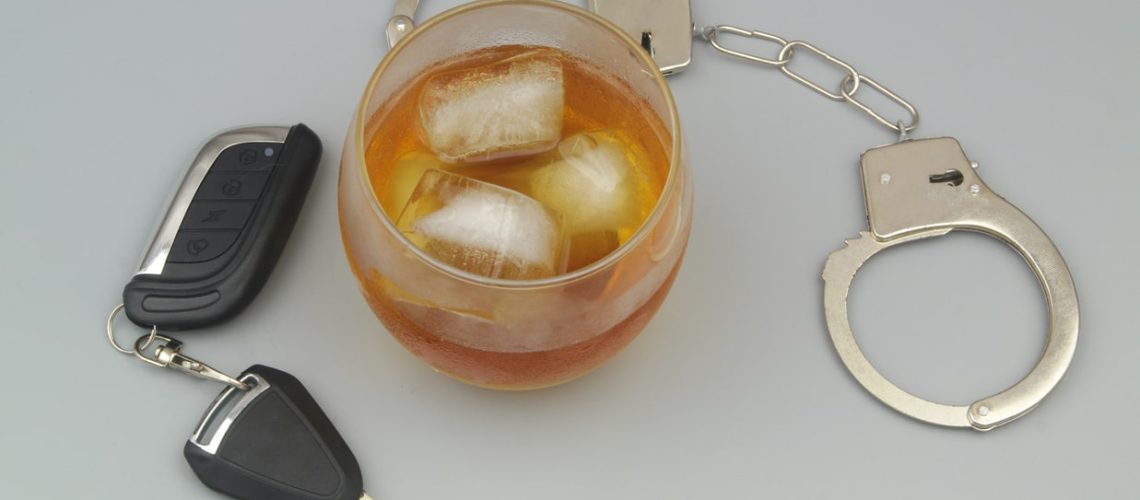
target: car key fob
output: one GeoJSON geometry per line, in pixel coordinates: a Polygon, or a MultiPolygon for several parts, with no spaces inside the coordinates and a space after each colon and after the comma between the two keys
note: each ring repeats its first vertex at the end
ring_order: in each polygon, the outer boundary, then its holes
{"type": "Polygon", "coordinates": [[[154,326],[167,330],[182,330],[206,326],[231,318],[249,304],[267,280],[293,228],[319,163],[322,145],[315,133],[302,123],[291,127],[250,127],[225,132],[208,141],[189,168],[145,254],[139,269],[123,290],[124,311],[132,322],[147,328],[154,326]]]}
{"type": "Polygon", "coordinates": [[[244,372],[240,379],[249,388],[243,391],[234,387],[227,388],[217,397],[184,447],[184,455],[190,466],[202,482],[216,491],[244,500],[356,500],[369,497],[363,491],[361,470],[352,452],[324,413],[298,379],[285,372],[256,364],[244,372]]]}

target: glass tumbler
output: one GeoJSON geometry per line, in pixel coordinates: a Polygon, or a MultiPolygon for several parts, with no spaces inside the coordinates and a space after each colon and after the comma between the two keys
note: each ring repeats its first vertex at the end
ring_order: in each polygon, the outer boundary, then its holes
{"type": "Polygon", "coordinates": [[[566,382],[589,372],[611,358],[641,332],[663,302],[681,263],[690,230],[692,203],[691,178],[683,158],[680,125],[673,98],[662,74],[647,53],[614,24],[578,7],[547,0],[494,0],[466,4],[430,19],[398,43],[381,62],[368,83],[346,138],[341,164],[338,197],[341,230],[347,257],[366,300],[387,329],[404,347],[438,371],[468,383],[496,389],[536,389],[566,382]],[[521,45],[557,48],[598,67],[623,82],[664,125],[669,162],[665,184],[654,208],[635,234],[609,255],[585,267],[551,278],[515,281],[483,277],[446,265],[412,244],[385,213],[374,193],[365,154],[377,119],[382,119],[399,92],[436,64],[472,51],[503,45],[521,45]]]}

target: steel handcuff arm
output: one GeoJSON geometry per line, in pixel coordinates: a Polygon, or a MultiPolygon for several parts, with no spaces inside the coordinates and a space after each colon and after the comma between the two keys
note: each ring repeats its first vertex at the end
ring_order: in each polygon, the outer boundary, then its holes
{"type": "Polygon", "coordinates": [[[861,164],[870,231],[846,242],[846,247],[831,254],[823,270],[825,315],[831,337],[841,359],[858,382],[883,403],[911,417],[933,424],[987,431],[1021,417],[1037,406],[1059,382],[1073,358],[1078,334],[1079,312],[1074,282],[1063,257],[1045,233],[1030,218],[985,185],[955,138],[937,138],[902,142],[865,151],[861,164]],[[945,405],[928,401],[899,389],[874,369],[857,345],[848,320],[847,299],[849,288],[856,271],[872,256],[889,247],[929,237],[944,235],[953,230],[967,230],[983,233],[1007,243],[1023,257],[1039,280],[1048,306],[1049,334],[1043,356],[1029,374],[1009,389],[966,406],[945,405]]]}

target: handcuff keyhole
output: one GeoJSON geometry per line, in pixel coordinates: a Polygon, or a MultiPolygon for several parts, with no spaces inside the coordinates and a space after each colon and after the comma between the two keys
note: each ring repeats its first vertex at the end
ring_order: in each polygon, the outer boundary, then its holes
{"type": "Polygon", "coordinates": [[[946,183],[954,187],[961,185],[964,181],[964,176],[959,170],[953,169],[941,174],[935,174],[930,176],[929,179],[930,183],[946,183]]]}
{"type": "Polygon", "coordinates": [[[643,31],[641,34],[641,39],[640,43],[643,48],[651,57],[655,56],[653,47],[652,42],[652,32],[648,31],[643,31]]]}

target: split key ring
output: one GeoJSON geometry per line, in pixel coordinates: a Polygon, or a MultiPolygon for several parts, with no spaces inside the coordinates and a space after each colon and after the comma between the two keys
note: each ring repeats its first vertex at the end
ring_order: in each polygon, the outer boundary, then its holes
{"type": "Polygon", "coordinates": [[[883,403],[913,418],[936,425],[988,431],[1019,418],[1035,408],[1061,380],[1073,358],[1078,336],[1079,308],[1074,282],[1062,255],[1041,228],[1017,208],[991,190],[981,181],[957,140],[949,137],[906,141],[865,151],[861,162],[869,229],[830,255],[823,270],[825,315],[830,335],[840,357],[857,381],[883,403]],[[1049,335],[1043,355],[1031,371],[1012,387],[963,407],[928,401],[902,390],[875,370],[858,346],[848,321],[847,298],[855,272],[872,256],[889,247],[929,237],[944,235],[956,229],[980,232],[1004,241],[1022,256],[1040,281],[1048,307],[1049,335]]]}

